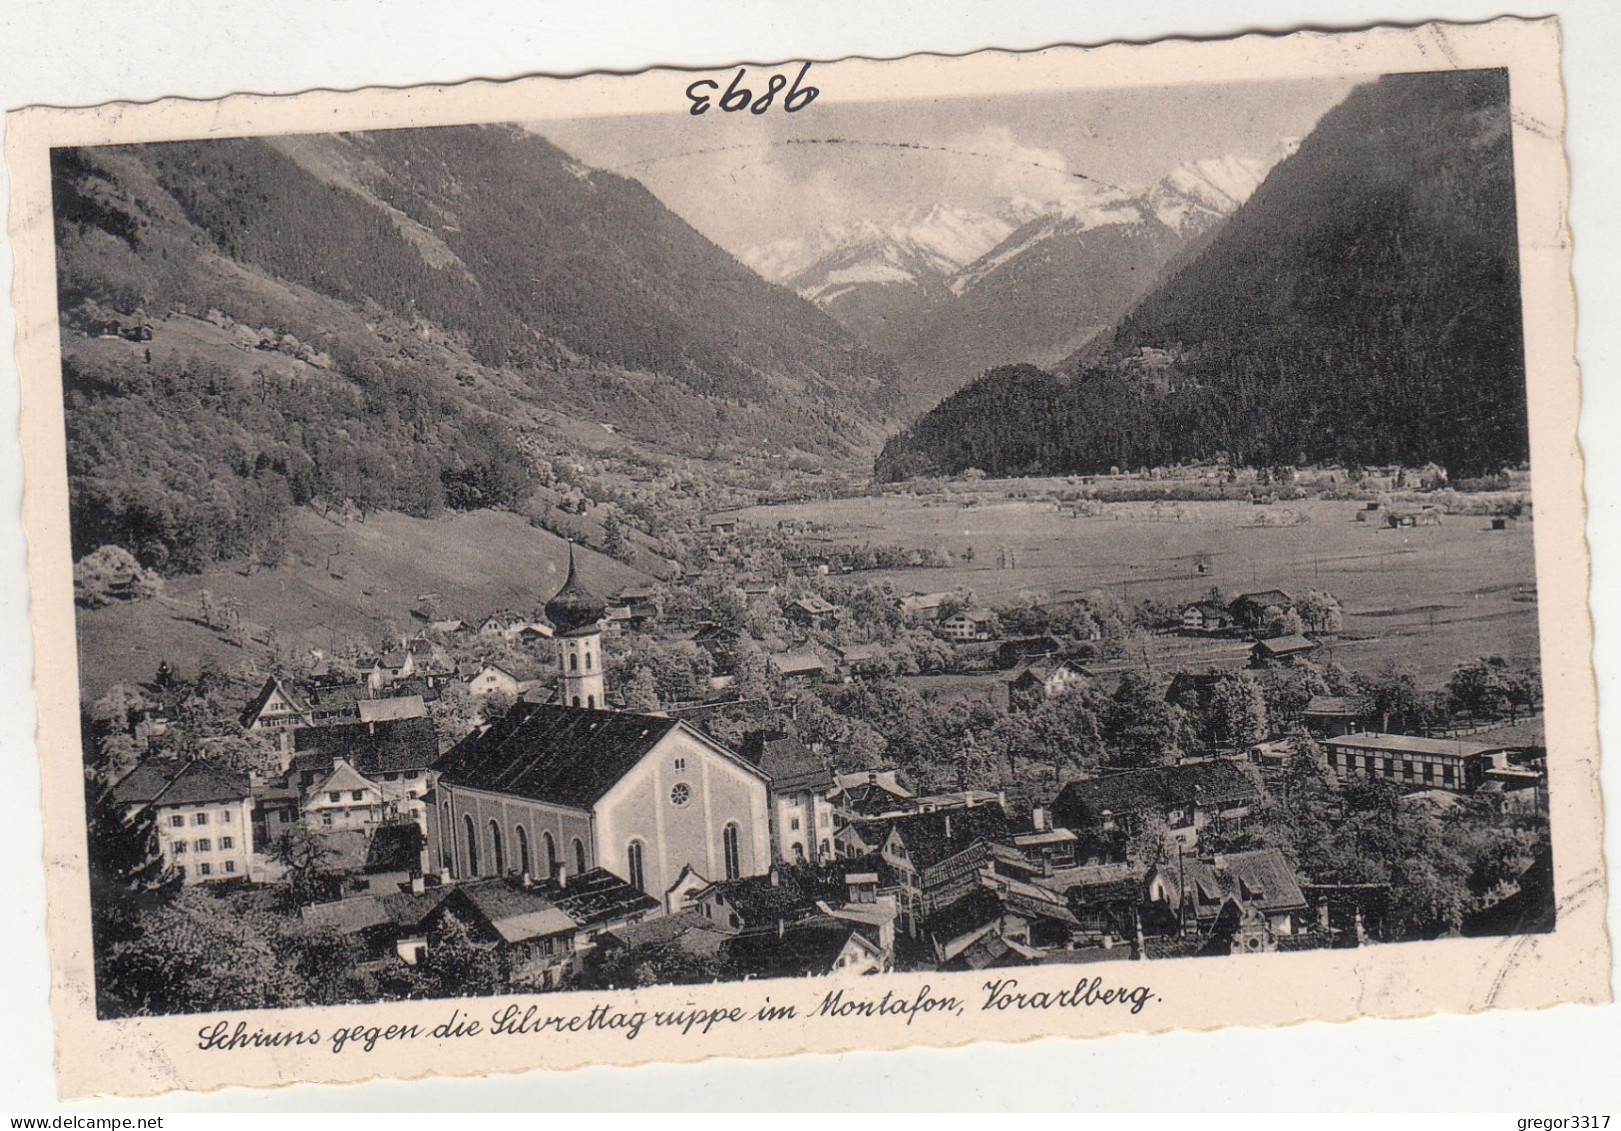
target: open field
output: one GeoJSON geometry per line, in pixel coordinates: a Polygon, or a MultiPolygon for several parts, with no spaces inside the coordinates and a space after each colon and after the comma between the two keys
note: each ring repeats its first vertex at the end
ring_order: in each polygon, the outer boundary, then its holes
{"type": "MultiPolygon", "coordinates": [[[[411,614],[422,594],[437,593],[444,615],[474,621],[502,608],[533,610],[551,596],[566,575],[567,549],[564,540],[509,513],[490,511],[451,514],[429,520],[382,512],[361,523],[337,524],[302,510],[295,512],[288,559],[281,567],[245,574],[228,568],[170,580],[163,598],[77,611],[82,696],[94,699],[119,680],[149,680],[160,661],[167,660],[180,674],[192,674],[205,656],[230,669],[250,658],[263,661],[265,648],[251,643],[246,650],[201,623],[200,592],[239,602],[242,619],[254,627],[274,626],[279,648],[289,656],[311,649],[331,649],[348,639],[360,637],[374,645],[423,627],[411,614]]],[[[594,589],[608,594],[648,578],[603,555],[580,549],[581,574],[594,589]]]]}
{"type": "MultiPolygon", "coordinates": [[[[904,592],[966,588],[983,604],[1007,603],[1027,592],[1042,600],[1064,600],[1100,590],[1133,604],[1144,600],[1191,601],[1217,585],[1230,597],[1245,591],[1277,587],[1296,593],[1315,587],[1337,594],[1346,613],[1344,637],[1330,650],[1333,659],[1355,670],[1376,670],[1393,660],[1411,668],[1428,684],[1443,682],[1457,662],[1485,653],[1526,660],[1538,653],[1532,523],[1511,521],[1507,531],[1491,532],[1486,518],[1448,515],[1442,525],[1391,530],[1379,522],[1356,522],[1359,502],[1306,500],[1266,508],[1234,502],[1178,503],[1181,521],[1162,521],[1149,503],[1107,504],[1097,516],[1073,517],[1051,504],[1003,496],[966,507],[945,499],[887,496],[753,508],[737,515],[742,522],[773,526],[779,520],[824,522],[831,542],[890,544],[949,550],[957,562],[949,568],[876,571],[864,576],[904,592]],[[1254,526],[1259,515],[1281,516],[1286,510],[1306,519],[1298,526],[1254,526]],[[1199,575],[1194,561],[1202,553],[1211,559],[1210,573],[1199,575]],[[1013,568],[999,569],[1002,546],[1014,557],[1013,568]],[[975,560],[962,560],[971,546],[975,560]]],[[[1155,663],[1193,667],[1242,663],[1242,651],[1178,637],[1157,643],[1155,663]]]]}

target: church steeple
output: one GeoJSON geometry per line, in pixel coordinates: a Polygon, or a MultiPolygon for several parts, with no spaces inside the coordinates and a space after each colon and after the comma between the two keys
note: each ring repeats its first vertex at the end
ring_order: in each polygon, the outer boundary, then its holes
{"type": "Polygon", "coordinates": [[[569,568],[564,584],[545,605],[545,614],[555,628],[554,648],[559,670],[559,702],[568,706],[599,708],[605,707],[601,623],[606,614],[606,605],[580,581],[573,544],[569,542],[569,568]]]}

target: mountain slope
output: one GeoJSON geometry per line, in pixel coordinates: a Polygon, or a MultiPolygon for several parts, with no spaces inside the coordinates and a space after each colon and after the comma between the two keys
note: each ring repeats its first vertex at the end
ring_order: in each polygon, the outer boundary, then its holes
{"type": "Polygon", "coordinates": [[[1489,470],[1526,459],[1528,448],[1506,73],[1487,71],[1389,76],[1353,90],[1266,180],[1196,256],[1124,316],[1099,354],[1057,376],[1029,368],[997,371],[954,395],[885,446],[877,471],[885,478],[979,467],[993,473],[1090,471],[1226,455],[1245,463],[1436,461],[1458,472],[1489,470]]]}
{"type": "Polygon", "coordinates": [[[635,181],[585,168],[541,137],[516,128],[472,126],[294,138],[224,140],[54,151],[53,172],[76,549],[115,541],[170,569],[262,551],[285,506],[310,502],[427,514],[439,509],[515,504],[527,489],[532,453],[560,450],[545,433],[551,413],[614,426],[626,435],[687,453],[768,444],[839,458],[861,451],[896,404],[893,368],[808,302],[769,284],[693,230],[635,181]],[[152,325],[152,343],[139,346],[105,335],[107,323],[152,325]]]}
{"type": "Polygon", "coordinates": [[[1162,270],[1193,242],[1199,241],[1239,205],[1270,167],[1270,161],[1229,158],[1179,166],[1143,194],[1103,193],[1092,207],[1034,217],[948,280],[953,302],[935,304],[904,344],[892,349],[917,405],[930,405],[994,365],[1014,363],[1053,365],[1074,353],[1123,315],[1159,281],[1162,270]]]}

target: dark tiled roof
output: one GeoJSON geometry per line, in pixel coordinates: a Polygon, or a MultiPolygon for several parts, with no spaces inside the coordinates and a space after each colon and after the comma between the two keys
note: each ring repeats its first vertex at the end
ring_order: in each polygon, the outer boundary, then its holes
{"type": "Polygon", "coordinates": [[[770,777],[772,789],[779,793],[807,790],[820,792],[830,790],[834,783],[832,772],[825,763],[796,737],[779,732],[757,732],[749,736],[742,751],[743,756],[756,765],[770,777]]]}
{"type": "Polygon", "coordinates": [[[1026,947],[1017,947],[999,934],[993,931],[976,940],[946,965],[948,969],[976,970],[1033,964],[1041,961],[1040,953],[1026,947]]]}
{"type": "Polygon", "coordinates": [[[1293,599],[1287,592],[1279,589],[1272,589],[1261,591],[1241,594],[1232,600],[1231,605],[1235,606],[1241,603],[1255,605],[1263,607],[1270,606],[1288,607],[1293,605],[1293,599]]]}
{"type": "Polygon", "coordinates": [[[1294,870],[1279,850],[1270,848],[1213,857],[1184,860],[1179,868],[1174,864],[1159,867],[1159,878],[1170,895],[1172,907],[1180,905],[1181,875],[1193,891],[1198,916],[1207,917],[1217,914],[1230,897],[1267,913],[1297,910],[1307,905],[1294,870]]]}
{"type": "Polygon", "coordinates": [[[714,953],[728,935],[710,920],[691,912],[651,919],[638,923],[615,928],[606,936],[627,947],[676,945],[691,953],[714,953]]]}
{"type": "Polygon", "coordinates": [[[598,868],[570,878],[565,888],[552,881],[540,887],[556,905],[570,915],[583,928],[655,911],[661,906],[660,902],[607,870],[598,868]]]}
{"type": "Polygon", "coordinates": [[[1263,652],[1274,655],[1287,655],[1316,649],[1319,644],[1298,633],[1259,640],[1254,647],[1263,652]]]}
{"type": "Polygon", "coordinates": [[[842,877],[825,879],[810,868],[779,867],[775,869],[777,880],[774,884],[769,874],[713,883],[700,893],[705,896],[718,896],[747,925],[759,925],[780,919],[795,918],[813,908],[817,900],[843,900],[847,893],[842,877]]]}
{"type": "Polygon", "coordinates": [[[521,703],[493,726],[466,736],[436,763],[442,780],[451,785],[504,793],[581,809],[590,808],[680,723],[673,719],[649,715],[521,703]]]}
{"type": "Polygon", "coordinates": [[[1098,820],[1105,811],[1117,814],[1185,806],[1196,800],[1204,804],[1260,800],[1260,789],[1243,765],[1226,759],[1132,771],[1066,784],[1053,804],[1054,817],[1061,821],[1083,824],[1098,820]]]}
{"type": "Polygon", "coordinates": [[[113,785],[111,793],[114,801],[121,805],[145,804],[150,802],[166,789],[176,776],[184,769],[186,764],[183,760],[159,757],[151,757],[142,761],[113,785]]]}
{"type": "Polygon", "coordinates": [[[928,868],[958,853],[980,839],[995,840],[1010,836],[1013,830],[1011,822],[1000,805],[982,804],[970,807],[911,814],[895,818],[892,823],[905,845],[908,859],[920,870],[928,868]]]}
{"type": "Polygon", "coordinates": [[[774,928],[748,932],[732,938],[726,945],[726,951],[733,961],[754,973],[764,976],[787,976],[828,973],[852,935],[858,933],[855,924],[824,915],[785,925],[780,937],[774,928]]]}
{"type": "Polygon", "coordinates": [[[294,765],[300,769],[317,769],[330,765],[333,758],[344,758],[363,774],[420,770],[430,768],[438,758],[438,740],[433,720],[427,716],[379,722],[371,725],[352,724],[307,728],[294,733],[294,749],[299,752],[294,765]]]}
{"type": "Polygon", "coordinates": [[[939,944],[946,944],[975,930],[1000,920],[1004,910],[1002,901],[994,891],[981,886],[964,897],[925,918],[923,925],[924,934],[939,944]]]}
{"type": "Polygon", "coordinates": [[[201,761],[193,761],[182,769],[153,801],[153,805],[162,806],[241,800],[252,796],[251,784],[246,774],[211,766],[201,761]]]}
{"type": "Polygon", "coordinates": [[[1361,704],[1356,698],[1345,696],[1321,696],[1314,696],[1308,701],[1304,714],[1308,716],[1357,716],[1361,714],[1361,704]]]}

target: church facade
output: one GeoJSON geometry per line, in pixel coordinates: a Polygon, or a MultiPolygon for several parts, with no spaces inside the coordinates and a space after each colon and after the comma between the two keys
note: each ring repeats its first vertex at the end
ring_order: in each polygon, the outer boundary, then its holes
{"type": "Polygon", "coordinates": [[[760,768],[687,724],[664,716],[605,710],[601,621],[606,607],[579,582],[571,549],[569,577],[545,610],[556,629],[553,644],[559,691],[553,704],[519,704],[507,716],[467,736],[437,762],[428,849],[431,867],[454,880],[524,874],[538,880],[605,869],[662,901],[688,869],[709,880],[764,874],[771,865],[767,776],[760,768]]]}

